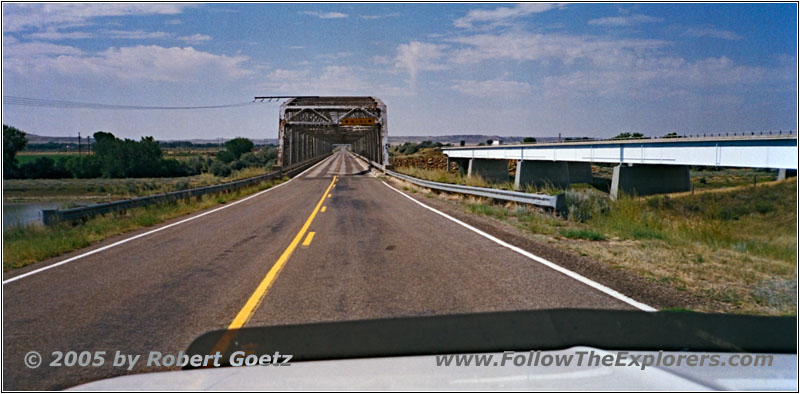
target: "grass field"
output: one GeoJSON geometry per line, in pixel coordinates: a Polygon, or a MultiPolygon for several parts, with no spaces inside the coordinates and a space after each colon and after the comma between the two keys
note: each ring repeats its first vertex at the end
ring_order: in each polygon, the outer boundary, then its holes
{"type": "MultiPolygon", "coordinates": [[[[748,313],[776,315],[796,315],[797,299],[797,249],[797,178],[754,186],[743,181],[752,175],[744,171],[724,171],[712,176],[728,180],[705,183],[719,186],[740,185],[736,190],[690,194],[678,197],[656,196],[645,198],[621,198],[612,202],[605,193],[589,187],[567,191],[568,213],[564,217],[514,204],[494,204],[486,200],[466,197],[446,200],[462,207],[465,211],[490,217],[520,227],[534,239],[590,257],[615,269],[632,271],[651,281],[667,284],[677,290],[708,301],[697,310],[709,312],[748,313]]],[[[407,183],[406,188],[412,192],[427,192],[407,183]]]]}
{"type": "Polygon", "coordinates": [[[3,202],[50,201],[102,202],[134,197],[143,196],[217,184],[246,178],[264,174],[266,170],[262,168],[246,168],[233,173],[228,177],[220,178],[207,173],[195,176],[171,178],[136,178],[114,179],[101,178],[85,179],[15,179],[3,181],[3,202]]]}

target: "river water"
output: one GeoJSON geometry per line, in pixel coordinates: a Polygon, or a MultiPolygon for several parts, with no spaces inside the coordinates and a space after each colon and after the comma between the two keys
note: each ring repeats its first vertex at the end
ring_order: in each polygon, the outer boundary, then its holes
{"type": "Polygon", "coordinates": [[[41,211],[44,209],[58,209],[68,204],[67,202],[46,202],[24,203],[5,203],[4,201],[2,214],[3,218],[3,231],[15,226],[24,225],[35,223],[42,223],[42,218],[41,211]]]}

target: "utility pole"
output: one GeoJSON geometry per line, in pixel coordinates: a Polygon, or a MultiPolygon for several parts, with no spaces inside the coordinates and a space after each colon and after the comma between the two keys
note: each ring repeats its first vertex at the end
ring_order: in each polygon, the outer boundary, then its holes
{"type": "Polygon", "coordinates": [[[79,157],[81,154],[81,139],[80,132],[78,132],[78,151],[79,157]]]}
{"type": "Polygon", "coordinates": [[[91,153],[91,136],[87,136],[87,151],[90,156],[91,153]]]}

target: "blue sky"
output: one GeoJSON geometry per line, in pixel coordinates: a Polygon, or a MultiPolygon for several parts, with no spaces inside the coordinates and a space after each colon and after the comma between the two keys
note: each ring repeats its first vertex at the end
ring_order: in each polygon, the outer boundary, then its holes
{"type": "MultiPolygon", "coordinates": [[[[496,134],[504,135],[609,137],[625,131],[659,135],[670,132],[691,133],[797,129],[797,10],[795,4],[212,4],[147,3],[121,4],[3,4],[3,95],[126,105],[169,106],[215,105],[246,102],[258,95],[374,95],[387,103],[390,135],[496,134]]],[[[86,135],[102,129],[131,139],[150,134],[159,139],[276,137],[278,105],[264,103],[235,108],[186,111],[121,111],[3,106],[3,122],[39,135],[86,135]]]]}

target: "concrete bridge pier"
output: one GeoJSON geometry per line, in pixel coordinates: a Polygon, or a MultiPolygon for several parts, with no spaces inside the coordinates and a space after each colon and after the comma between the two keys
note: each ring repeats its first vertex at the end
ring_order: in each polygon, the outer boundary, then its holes
{"type": "Polygon", "coordinates": [[[534,186],[544,186],[549,184],[561,188],[565,188],[569,186],[570,182],[570,172],[569,163],[564,161],[529,161],[521,160],[517,162],[514,188],[517,189],[522,189],[529,185],[534,186]]]}
{"type": "Polygon", "coordinates": [[[508,168],[508,164],[507,160],[486,159],[476,159],[474,158],[469,160],[467,176],[471,176],[478,175],[487,181],[494,183],[507,182],[509,179],[508,168]]]}
{"type": "Polygon", "coordinates": [[[778,173],[777,180],[784,180],[789,177],[796,177],[797,175],[797,170],[792,169],[788,169],[782,168],[784,169],[778,169],[778,173]]]}
{"type": "Polygon", "coordinates": [[[587,162],[568,162],[569,178],[570,183],[587,183],[591,184],[593,180],[592,172],[591,163],[587,162]]]}
{"type": "Polygon", "coordinates": [[[633,166],[619,165],[614,168],[610,193],[611,199],[616,199],[620,192],[630,195],[647,195],[665,193],[682,192],[691,190],[689,167],[684,165],[637,165],[633,166]]]}
{"type": "Polygon", "coordinates": [[[592,183],[591,163],[587,162],[542,161],[521,160],[517,162],[517,169],[515,179],[515,189],[521,189],[528,185],[543,186],[549,184],[561,188],[566,188],[572,183],[592,183]]]}

